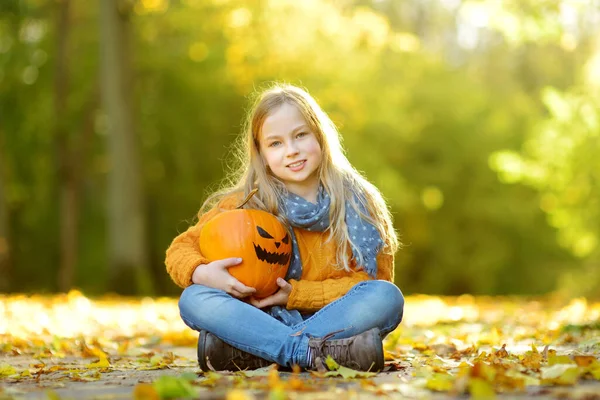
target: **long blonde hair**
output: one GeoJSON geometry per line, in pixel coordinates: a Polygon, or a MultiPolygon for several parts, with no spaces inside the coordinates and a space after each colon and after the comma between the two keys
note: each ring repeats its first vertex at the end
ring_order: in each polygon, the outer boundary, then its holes
{"type": "MultiPolygon", "coordinates": [[[[223,187],[209,196],[200,209],[199,216],[215,204],[218,200],[225,196],[237,194],[242,198],[250,193],[255,187],[259,189],[245,207],[264,210],[275,215],[290,228],[290,224],[283,215],[279,214],[279,203],[286,192],[285,186],[279,179],[268,171],[261,155],[258,143],[262,126],[266,118],[285,103],[296,106],[303,116],[311,131],[315,134],[322,151],[322,162],[318,170],[320,181],[331,198],[329,240],[334,240],[337,245],[336,261],[339,267],[350,271],[348,256],[351,249],[348,229],[345,222],[346,200],[365,219],[374,225],[378,230],[384,243],[383,251],[388,254],[394,254],[399,246],[399,242],[393,226],[391,214],[379,190],[365,179],[348,161],[341,145],[339,132],[329,117],[306,90],[287,84],[276,84],[259,93],[248,112],[243,131],[234,148],[236,159],[239,163],[237,169],[233,169],[224,180],[223,187]],[[368,215],[364,214],[361,210],[368,210],[368,215]]],[[[362,265],[362,254],[358,253],[357,265],[362,265]]]]}

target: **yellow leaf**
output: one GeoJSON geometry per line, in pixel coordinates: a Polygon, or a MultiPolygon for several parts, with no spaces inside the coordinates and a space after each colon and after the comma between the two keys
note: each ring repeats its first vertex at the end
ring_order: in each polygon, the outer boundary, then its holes
{"type": "Polygon", "coordinates": [[[536,347],[534,343],[533,342],[531,346],[532,348],[532,352],[535,353],[539,353],[539,352],[536,347]]]}
{"type": "Polygon", "coordinates": [[[287,382],[290,389],[296,391],[305,389],[304,381],[296,376],[292,376],[287,382]]]}
{"type": "Polygon", "coordinates": [[[192,397],[196,398],[198,394],[196,390],[191,383],[192,377],[185,374],[181,376],[160,376],[152,385],[159,395],[161,399],[164,398],[173,398],[192,397]]]}
{"type": "Polygon", "coordinates": [[[269,372],[268,383],[270,388],[274,388],[280,384],[280,379],[278,370],[276,368],[272,368],[269,372]]]}
{"type": "Polygon", "coordinates": [[[480,378],[473,378],[469,380],[468,388],[469,386],[469,391],[473,399],[491,399],[495,398],[495,391],[490,383],[480,378]]]}
{"type": "Polygon", "coordinates": [[[236,371],[235,374],[238,375],[249,378],[256,377],[268,377],[270,373],[270,368],[259,368],[261,369],[253,370],[244,370],[236,371]]]}
{"type": "Polygon", "coordinates": [[[62,399],[60,397],[55,391],[51,390],[48,390],[45,392],[48,400],[58,400],[62,399]]]}
{"type": "Polygon", "coordinates": [[[269,395],[268,400],[287,400],[288,398],[287,394],[286,394],[284,389],[282,387],[278,387],[273,389],[269,392],[269,395]]]}
{"type": "Polygon", "coordinates": [[[422,351],[420,352],[430,349],[428,348],[430,347],[423,343],[417,343],[413,345],[413,349],[415,350],[422,351]]]}
{"type": "Polygon", "coordinates": [[[328,355],[325,361],[326,364],[329,370],[332,371],[336,370],[340,367],[338,363],[330,356],[332,355],[328,355]]]}
{"type": "Polygon", "coordinates": [[[135,400],[160,400],[160,396],[156,390],[151,384],[142,383],[134,386],[133,396],[135,400]]]}
{"type": "Polygon", "coordinates": [[[86,367],[90,369],[95,368],[109,368],[110,366],[110,364],[107,358],[100,358],[100,360],[96,362],[92,363],[86,365],[86,367]]]}
{"type": "Polygon", "coordinates": [[[542,355],[538,351],[534,344],[532,344],[532,350],[525,353],[521,360],[522,365],[528,368],[536,370],[540,368],[543,360],[542,355]]]}
{"type": "Polygon", "coordinates": [[[16,374],[17,372],[15,368],[8,364],[4,363],[3,363],[1,364],[0,365],[0,377],[4,377],[16,374]]]}
{"type": "Polygon", "coordinates": [[[471,371],[471,376],[475,378],[481,378],[486,381],[493,382],[496,375],[496,370],[489,365],[483,362],[476,362],[471,371]]]}
{"type": "Polygon", "coordinates": [[[555,382],[560,385],[573,385],[577,383],[581,374],[580,370],[577,368],[573,368],[569,369],[556,380],[555,382]]]}
{"type": "Polygon", "coordinates": [[[205,386],[214,387],[219,380],[221,379],[222,375],[218,373],[210,371],[206,373],[205,372],[204,377],[205,379],[200,382],[200,386],[205,386]]]}
{"type": "Polygon", "coordinates": [[[438,391],[448,391],[452,390],[455,378],[451,375],[439,373],[435,373],[431,378],[427,380],[426,384],[426,388],[431,390],[438,391]]]}
{"type": "Polygon", "coordinates": [[[519,379],[523,380],[525,386],[539,386],[540,384],[540,380],[529,375],[525,374],[513,369],[509,369],[505,374],[507,377],[515,379],[519,379]]]}
{"type": "Polygon", "coordinates": [[[226,395],[225,400],[250,400],[254,399],[254,396],[253,396],[246,391],[238,389],[236,389],[229,391],[226,395]]]}
{"type": "Polygon", "coordinates": [[[323,376],[327,377],[331,377],[340,376],[345,379],[363,378],[367,378],[372,377],[378,375],[373,372],[369,372],[359,371],[349,368],[343,366],[339,366],[337,370],[326,372],[323,376]]]}
{"type": "Polygon", "coordinates": [[[555,383],[561,385],[572,385],[576,383],[579,378],[580,374],[579,368],[574,365],[564,364],[555,364],[555,365],[541,368],[541,376],[544,381],[551,383],[555,383]]]}
{"type": "Polygon", "coordinates": [[[396,359],[395,355],[389,351],[385,349],[384,350],[384,360],[387,361],[391,361],[396,359]]]}
{"type": "Polygon", "coordinates": [[[569,357],[565,355],[559,355],[561,356],[556,355],[558,356],[550,356],[548,360],[548,365],[551,366],[558,364],[569,364],[573,365],[574,361],[569,357]]]}

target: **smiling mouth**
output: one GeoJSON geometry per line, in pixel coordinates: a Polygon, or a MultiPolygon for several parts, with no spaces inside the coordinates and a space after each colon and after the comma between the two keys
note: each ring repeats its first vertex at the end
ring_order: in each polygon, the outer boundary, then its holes
{"type": "Polygon", "coordinates": [[[306,161],[307,160],[303,160],[290,164],[288,164],[287,167],[293,168],[298,167],[305,163],[306,161]]]}
{"type": "Polygon", "coordinates": [[[258,258],[259,259],[266,262],[270,264],[278,264],[283,266],[287,265],[290,257],[290,253],[273,253],[268,251],[264,249],[260,246],[254,243],[255,252],[258,258]]]}

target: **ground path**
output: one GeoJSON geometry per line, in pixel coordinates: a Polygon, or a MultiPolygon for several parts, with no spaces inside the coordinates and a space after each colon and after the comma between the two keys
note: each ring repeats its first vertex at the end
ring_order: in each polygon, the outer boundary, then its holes
{"type": "Polygon", "coordinates": [[[319,376],[306,372],[299,373],[265,370],[230,373],[201,373],[196,365],[194,337],[178,320],[175,299],[139,299],[105,298],[93,301],[75,291],[68,295],[51,297],[0,297],[0,399],[84,399],[148,399],[186,393],[202,399],[306,399],[424,398],[440,399],[458,396],[480,398],[557,398],[600,399],[600,304],[578,299],[573,300],[506,298],[444,298],[424,296],[407,297],[405,322],[385,342],[387,355],[386,370],[374,376],[352,378],[319,376]]]}

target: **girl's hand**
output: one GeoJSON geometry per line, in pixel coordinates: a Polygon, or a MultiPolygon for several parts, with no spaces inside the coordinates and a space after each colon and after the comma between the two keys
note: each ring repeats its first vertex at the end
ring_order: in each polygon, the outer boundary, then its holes
{"type": "Polygon", "coordinates": [[[281,278],[277,278],[277,283],[280,288],[276,293],[272,295],[262,299],[256,299],[252,297],[249,300],[252,305],[258,308],[262,308],[275,305],[279,305],[283,306],[287,305],[288,300],[293,286],[281,278]]]}
{"type": "Polygon", "coordinates": [[[217,289],[222,290],[234,297],[241,299],[250,296],[257,290],[245,285],[230,274],[227,269],[242,262],[242,258],[226,258],[228,259],[217,260],[203,265],[199,265],[194,271],[192,277],[192,282],[196,284],[200,284],[217,289]]]}

